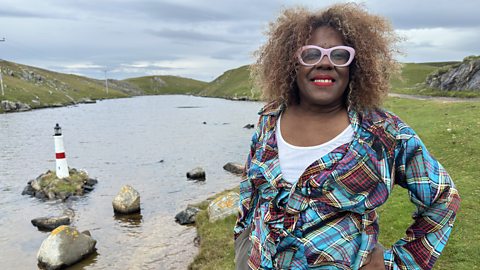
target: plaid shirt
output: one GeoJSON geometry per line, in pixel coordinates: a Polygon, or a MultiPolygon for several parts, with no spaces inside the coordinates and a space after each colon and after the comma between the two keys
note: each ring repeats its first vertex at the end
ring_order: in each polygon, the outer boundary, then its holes
{"type": "Polygon", "coordinates": [[[252,138],[251,150],[247,161],[244,179],[240,185],[240,212],[234,229],[235,238],[252,223],[253,229],[250,237],[252,244],[248,265],[254,269],[358,269],[364,264],[368,255],[377,242],[379,230],[376,209],[386,201],[395,183],[407,189],[411,200],[416,206],[413,223],[407,230],[407,235],[384,252],[385,269],[431,269],[444,247],[451,231],[460,200],[458,193],[451,179],[443,167],[430,154],[413,130],[392,113],[380,110],[358,113],[352,110],[348,112],[354,135],[353,142],[341,146],[311,164],[303,173],[296,184],[292,185],[283,179],[279,163],[275,131],[277,118],[286,106],[270,103],[262,109],[258,126],[252,138]]]}

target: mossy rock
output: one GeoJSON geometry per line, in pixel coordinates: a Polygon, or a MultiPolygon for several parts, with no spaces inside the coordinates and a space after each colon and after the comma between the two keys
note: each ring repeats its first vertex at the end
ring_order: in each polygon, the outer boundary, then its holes
{"type": "Polygon", "coordinates": [[[70,177],[64,178],[58,178],[55,172],[50,170],[42,174],[34,180],[30,181],[22,194],[27,194],[43,199],[60,199],[64,200],[73,195],[77,196],[81,196],[90,191],[93,190],[93,185],[97,184],[97,180],[89,178],[88,174],[84,171],[71,168],[69,170],[70,177]]]}

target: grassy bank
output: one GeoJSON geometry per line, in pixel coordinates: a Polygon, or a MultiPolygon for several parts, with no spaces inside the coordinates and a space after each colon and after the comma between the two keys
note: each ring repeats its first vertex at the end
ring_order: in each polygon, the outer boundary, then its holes
{"type": "MultiPolygon", "coordinates": [[[[386,104],[387,108],[394,112],[415,129],[427,146],[430,151],[444,166],[453,178],[462,198],[461,208],[449,241],[442,255],[434,268],[442,270],[451,269],[480,269],[478,262],[478,251],[480,247],[480,236],[478,226],[480,219],[477,213],[476,207],[480,193],[480,174],[477,167],[480,162],[480,120],[480,103],[443,103],[431,101],[419,101],[390,98],[386,104]]],[[[191,269],[234,269],[232,230],[235,220],[233,216],[226,219],[212,224],[207,221],[206,212],[202,212],[197,220],[197,226],[201,241],[201,248],[200,253],[191,265],[191,269]]],[[[400,187],[396,186],[392,195],[387,203],[379,210],[380,216],[380,240],[385,246],[389,246],[404,235],[406,229],[411,222],[411,215],[414,208],[409,201],[406,191],[400,187]]]]}

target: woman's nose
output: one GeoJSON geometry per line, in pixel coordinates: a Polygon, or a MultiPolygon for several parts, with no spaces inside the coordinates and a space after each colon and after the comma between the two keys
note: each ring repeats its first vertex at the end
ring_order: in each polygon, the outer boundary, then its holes
{"type": "Polygon", "coordinates": [[[315,66],[316,68],[331,69],[334,67],[329,58],[327,55],[324,55],[321,59],[315,66]]]}

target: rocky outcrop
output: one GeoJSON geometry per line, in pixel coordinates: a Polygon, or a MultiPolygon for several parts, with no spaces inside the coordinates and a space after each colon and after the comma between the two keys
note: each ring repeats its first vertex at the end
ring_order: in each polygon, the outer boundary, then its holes
{"type": "Polygon", "coordinates": [[[2,100],[0,103],[0,108],[5,112],[18,112],[27,111],[31,110],[31,107],[27,104],[20,102],[15,102],[7,100],[2,100]]]}
{"type": "Polygon", "coordinates": [[[208,211],[209,221],[212,222],[222,219],[230,215],[238,213],[239,194],[235,192],[228,192],[227,194],[218,197],[210,203],[208,207],[208,211]]]}
{"type": "Polygon", "coordinates": [[[115,213],[122,214],[131,214],[140,212],[140,194],[132,187],[128,185],[124,185],[121,189],[117,195],[112,202],[113,207],[115,213]]]}
{"type": "Polygon", "coordinates": [[[426,85],[429,87],[447,91],[466,91],[464,90],[473,91],[480,91],[480,57],[471,56],[464,59],[462,63],[453,66],[442,68],[433,74],[429,75],[426,80],[426,85]]]}
{"type": "Polygon", "coordinates": [[[49,170],[39,176],[35,179],[28,182],[21,195],[29,195],[44,200],[51,200],[58,199],[65,200],[74,195],[77,196],[81,196],[92,191],[98,182],[96,179],[89,178],[87,173],[84,171],[71,168],[69,171],[70,177],[60,179],[56,177],[56,173],[49,170]]]}
{"type": "Polygon", "coordinates": [[[244,170],[244,166],[238,163],[231,162],[227,162],[223,167],[223,169],[237,175],[242,175],[244,170]]]}
{"type": "Polygon", "coordinates": [[[187,178],[189,179],[201,181],[205,181],[206,180],[205,175],[206,175],[204,169],[200,167],[197,167],[186,173],[187,178]]]}
{"type": "Polygon", "coordinates": [[[51,231],[62,225],[70,225],[71,221],[70,217],[65,215],[66,216],[54,217],[42,217],[31,220],[31,223],[35,226],[40,230],[45,231],[51,231]]]}
{"type": "Polygon", "coordinates": [[[184,225],[191,224],[195,223],[196,216],[197,214],[200,210],[199,208],[191,206],[188,206],[186,209],[178,213],[175,217],[175,221],[181,225],[184,225]]]}
{"type": "Polygon", "coordinates": [[[51,232],[47,239],[43,241],[37,255],[37,259],[40,267],[48,269],[60,269],[73,264],[95,251],[96,240],[93,239],[88,231],[80,233],[76,228],[68,226],[61,226],[51,232]]]}

